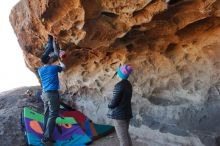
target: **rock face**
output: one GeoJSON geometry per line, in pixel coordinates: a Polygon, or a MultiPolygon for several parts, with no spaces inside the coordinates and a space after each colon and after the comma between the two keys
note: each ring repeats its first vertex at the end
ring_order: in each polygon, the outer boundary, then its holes
{"type": "Polygon", "coordinates": [[[16,146],[14,145],[21,146],[25,146],[24,132],[21,127],[21,115],[23,108],[24,107],[28,107],[32,108],[36,111],[37,110],[42,113],[43,113],[43,104],[40,99],[40,97],[38,93],[40,93],[40,88],[38,87],[31,87],[34,92],[33,96],[27,96],[25,93],[26,90],[31,89],[28,87],[23,87],[21,88],[13,89],[13,90],[1,93],[0,94],[0,122],[1,120],[0,127],[0,146],[16,146]]]}
{"type": "Polygon", "coordinates": [[[30,0],[22,0],[11,10],[10,20],[24,54],[25,61],[28,66],[34,73],[40,65],[40,57],[43,51],[47,38],[47,34],[51,34],[55,36],[68,55],[64,61],[68,68],[61,76],[63,99],[69,103],[78,107],[95,121],[100,122],[112,122],[106,118],[107,109],[107,103],[111,99],[113,86],[119,79],[112,79],[113,74],[119,65],[126,63],[134,66],[134,71],[129,79],[133,85],[133,97],[132,102],[134,118],[131,123],[132,132],[136,134],[140,140],[144,141],[149,145],[155,146],[166,145],[185,145],[200,146],[205,145],[210,146],[214,145],[214,138],[220,134],[219,126],[220,120],[220,113],[218,112],[220,108],[220,48],[220,0],[184,0],[178,1],[172,0],[168,1],[162,0],[40,0],[36,1],[30,0]]]}

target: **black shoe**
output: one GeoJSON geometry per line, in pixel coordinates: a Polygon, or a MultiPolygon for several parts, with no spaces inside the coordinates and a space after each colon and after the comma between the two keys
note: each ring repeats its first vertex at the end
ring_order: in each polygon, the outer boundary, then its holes
{"type": "Polygon", "coordinates": [[[42,138],[41,141],[45,146],[49,146],[54,145],[52,144],[57,142],[51,138],[42,138]]]}
{"type": "Polygon", "coordinates": [[[49,141],[52,143],[56,143],[56,141],[54,139],[50,138],[49,137],[49,141]]]}
{"type": "Polygon", "coordinates": [[[48,42],[51,41],[52,43],[53,39],[53,36],[52,35],[48,35],[48,42]]]}
{"type": "Polygon", "coordinates": [[[215,138],[216,144],[218,146],[220,146],[220,136],[219,136],[215,138]]]}
{"type": "Polygon", "coordinates": [[[46,141],[43,137],[41,140],[42,145],[43,144],[45,145],[43,146],[47,146],[51,145],[49,141],[46,141]]]}

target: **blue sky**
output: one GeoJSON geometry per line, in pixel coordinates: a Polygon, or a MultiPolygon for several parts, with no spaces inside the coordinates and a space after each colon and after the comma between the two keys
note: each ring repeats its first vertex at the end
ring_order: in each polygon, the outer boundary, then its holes
{"type": "Polygon", "coordinates": [[[36,77],[26,66],[24,62],[22,50],[21,50],[16,37],[12,28],[9,21],[9,15],[12,8],[19,0],[4,0],[0,2],[0,42],[1,46],[0,61],[0,68],[1,66],[0,73],[0,92],[8,90],[19,87],[26,86],[39,85],[38,81],[36,77]]]}

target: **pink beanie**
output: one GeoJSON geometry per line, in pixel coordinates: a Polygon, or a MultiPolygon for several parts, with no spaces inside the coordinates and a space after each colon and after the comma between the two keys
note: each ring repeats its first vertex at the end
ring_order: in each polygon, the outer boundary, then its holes
{"type": "Polygon", "coordinates": [[[132,72],[133,70],[131,66],[127,65],[122,65],[124,66],[119,67],[117,71],[118,74],[120,78],[125,79],[127,79],[132,72]]]}

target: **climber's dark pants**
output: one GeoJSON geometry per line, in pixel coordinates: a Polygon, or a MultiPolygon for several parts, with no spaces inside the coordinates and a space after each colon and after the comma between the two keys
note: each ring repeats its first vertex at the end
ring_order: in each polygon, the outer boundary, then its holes
{"type": "Polygon", "coordinates": [[[42,99],[44,103],[44,121],[43,125],[44,131],[44,137],[47,138],[52,138],[53,140],[53,133],[55,126],[56,118],[58,117],[59,107],[59,92],[57,91],[50,91],[42,94],[42,99]]]}
{"type": "Polygon", "coordinates": [[[53,38],[49,38],[48,41],[47,45],[45,46],[45,50],[43,54],[43,55],[48,56],[49,56],[50,53],[54,52],[53,43],[53,38]]]}
{"type": "Polygon", "coordinates": [[[59,56],[58,45],[57,47],[58,43],[57,45],[54,40],[52,40],[54,39],[50,37],[48,40],[48,42],[46,46],[45,45],[45,49],[44,52],[42,56],[48,56],[53,57],[57,59],[59,56]]]}

